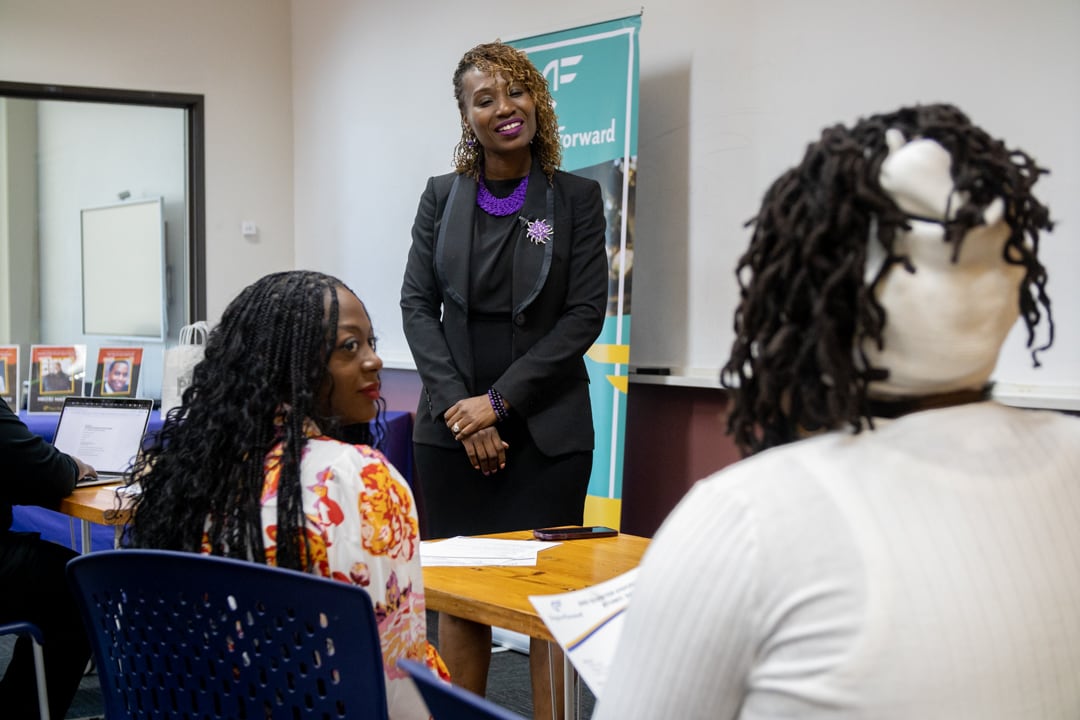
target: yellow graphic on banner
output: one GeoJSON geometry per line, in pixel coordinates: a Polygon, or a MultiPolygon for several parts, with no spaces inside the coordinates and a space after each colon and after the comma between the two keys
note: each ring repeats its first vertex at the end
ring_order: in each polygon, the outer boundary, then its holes
{"type": "Polygon", "coordinates": [[[590,347],[586,354],[592,360],[599,363],[628,364],[630,348],[628,344],[595,344],[590,347]]]}
{"type": "MultiPolygon", "coordinates": [[[[598,343],[591,346],[586,354],[588,358],[598,363],[628,365],[630,347],[626,344],[602,344],[598,343]]],[[[628,392],[628,377],[624,375],[609,375],[605,377],[615,389],[624,394],[628,392]]]]}
{"type": "Polygon", "coordinates": [[[628,390],[628,376],[624,375],[620,376],[616,375],[607,375],[606,377],[613,387],[614,387],[619,391],[626,394],[628,390]]]}
{"type": "Polygon", "coordinates": [[[594,495],[588,495],[585,502],[584,521],[586,525],[601,525],[617,529],[620,527],[622,499],[601,497],[594,495]]]}

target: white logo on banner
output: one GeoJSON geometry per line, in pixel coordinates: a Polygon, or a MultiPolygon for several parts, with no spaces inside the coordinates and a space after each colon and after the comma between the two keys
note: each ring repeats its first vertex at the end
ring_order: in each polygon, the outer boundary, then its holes
{"type": "Polygon", "coordinates": [[[548,80],[552,92],[556,92],[562,84],[570,84],[576,77],[577,73],[572,72],[563,74],[562,69],[574,67],[583,59],[583,55],[576,55],[553,60],[546,65],[543,71],[544,77],[548,80]]]}
{"type": "Polygon", "coordinates": [[[602,128],[583,132],[564,132],[567,126],[559,126],[560,141],[565,149],[582,146],[608,144],[616,142],[616,118],[611,118],[610,125],[602,128]]]}

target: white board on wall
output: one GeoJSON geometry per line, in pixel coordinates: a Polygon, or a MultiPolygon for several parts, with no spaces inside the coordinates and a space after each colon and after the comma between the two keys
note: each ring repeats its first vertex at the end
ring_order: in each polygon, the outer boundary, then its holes
{"type": "Polygon", "coordinates": [[[1051,210],[1056,230],[1043,235],[1040,255],[1048,269],[1056,330],[1054,346],[1040,357],[1043,367],[1033,368],[1022,323],[1011,335],[1000,357],[994,380],[1041,402],[1080,386],[1080,180],[1080,4],[1074,0],[1034,0],[1021,7],[1006,0],[887,3],[834,0],[810,3],[780,1],[700,3],[674,0],[695,21],[676,25],[662,20],[668,8],[647,7],[641,37],[641,107],[630,365],[669,369],[673,376],[715,378],[730,353],[738,291],[733,267],[751,238],[745,222],[757,212],[769,183],[800,161],[806,148],[828,126],[918,103],[954,103],[990,134],[1026,152],[1052,171],[1035,186],[1035,193],[1051,210]]]}
{"type": "Polygon", "coordinates": [[[100,335],[114,338],[163,339],[166,333],[165,260],[163,198],[158,197],[85,209],[81,211],[83,309],[83,332],[88,335],[100,335]]]}

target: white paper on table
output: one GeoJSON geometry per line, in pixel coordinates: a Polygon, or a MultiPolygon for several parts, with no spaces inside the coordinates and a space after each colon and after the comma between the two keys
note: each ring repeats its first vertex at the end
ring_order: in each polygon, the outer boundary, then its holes
{"type": "Polygon", "coordinates": [[[622,631],[625,615],[636,580],[637,567],[623,574],[602,583],[577,591],[552,595],[529,596],[529,600],[557,642],[594,695],[599,699],[615,654],[617,643],[622,631]]]}
{"type": "Polygon", "coordinates": [[[513,540],[457,536],[444,540],[422,542],[420,550],[422,567],[451,566],[535,566],[538,551],[560,544],[556,542],[531,540],[513,540]]]}

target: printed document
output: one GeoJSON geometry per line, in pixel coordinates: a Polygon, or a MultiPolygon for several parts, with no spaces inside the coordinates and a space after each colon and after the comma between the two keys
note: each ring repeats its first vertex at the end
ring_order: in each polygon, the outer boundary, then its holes
{"type": "Polygon", "coordinates": [[[541,618],[595,697],[600,698],[614,655],[638,572],[636,568],[614,578],[586,589],[561,594],[533,596],[528,597],[541,618]]]}

